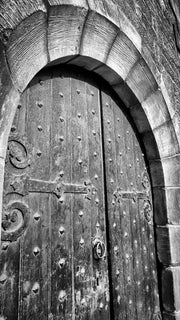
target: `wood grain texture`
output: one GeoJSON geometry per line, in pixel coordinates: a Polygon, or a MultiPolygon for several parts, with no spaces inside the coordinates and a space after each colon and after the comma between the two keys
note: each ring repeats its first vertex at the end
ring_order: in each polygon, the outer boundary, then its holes
{"type": "Polygon", "coordinates": [[[87,14],[87,9],[74,6],[63,5],[58,7],[57,6],[50,8],[48,27],[48,49],[51,62],[52,61],[58,58],[70,55],[74,55],[79,53],[80,47],[81,36],[84,24],[85,19],[87,14]]]}
{"type": "MultiPolygon", "coordinates": [[[[13,144],[9,145],[6,162],[4,206],[17,200],[27,205],[30,210],[29,224],[17,241],[16,264],[12,264],[11,256],[4,255],[1,263],[0,286],[8,283],[5,277],[12,273],[16,280],[10,297],[14,302],[8,312],[5,308],[8,291],[1,290],[4,303],[1,312],[5,317],[20,319],[77,319],[108,320],[117,318],[140,320],[144,318],[150,320],[153,313],[159,311],[159,305],[151,201],[150,184],[141,148],[129,120],[105,87],[101,88],[101,83],[96,82],[89,73],[89,78],[77,68],[68,66],[59,68],[49,68],[37,75],[22,96],[10,133],[14,136],[13,144]],[[37,185],[35,189],[29,188],[25,195],[12,180],[21,179],[23,174],[28,174],[37,185]],[[64,191],[58,199],[58,193],[52,192],[47,183],[55,184],[59,190],[59,183],[71,184],[71,192],[64,191]],[[92,189],[89,194],[77,193],[73,187],[79,185],[85,188],[91,182],[92,189]],[[31,164],[23,169],[20,164],[31,149],[31,164]],[[29,148],[18,142],[17,133],[20,137],[27,136],[23,143],[28,142],[29,148]],[[146,218],[147,202],[150,207],[146,218]]],[[[11,228],[16,221],[12,219],[9,226],[9,217],[4,210],[3,228],[11,228]]],[[[13,241],[7,250],[13,250],[13,241]]],[[[2,246],[7,246],[4,240],[2,246]]]]}
{"type": "Polygon", "coordinates": [[[10,247],[8,243],[6,249],[3,248],[3,244],[1,244],[1,249],[0,253],[1,257],[0,262],[0,302],[1,300],[0,307],[0,312],[7,318],[11,320],[15,318],[17,319],[18,317],[18,296],[19,274],[19,241],[16,242],[11,245],[10,247]]]}
{"type": "Polygon", "coordinates": [[[46,65],[48,60],[47,55],[46,32],[46,14],[41,12],[37,12],[23,21],[13,32],[9,40],[6,52],[12,78],[17,88],[21,91],[25,90],[24,89],[32,78],[40,69],[46,65]]]}
{"type": "Polygon", "coordinates": [[[154,235],[152,223],[148,224],[143,215],[145,202],[141,199],[112,199],[118,187],[120,192],[137,190],[143,190],[142,180],[143,172],[147,172],[143,156],[135,135],[128,121],[116,104],[103,93],[102,98],[104,138],[105,158],[107,191],[108,213],[111,249],[110,253],[112,269],[113,293],[115,320],[119,312],[121,312],[122,319],[150,319],[152,314],[159,311],[159,302],[155,255],[153,244],[154,235]]]}

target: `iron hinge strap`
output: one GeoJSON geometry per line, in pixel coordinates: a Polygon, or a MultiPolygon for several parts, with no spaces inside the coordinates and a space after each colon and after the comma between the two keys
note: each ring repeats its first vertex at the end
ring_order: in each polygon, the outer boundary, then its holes
{"type": "Polygon", "coordinates": [[[115,191],[113,195],[114,195],[115,200],[120,201],[124,199],[147,199],[149,197],[149,193],[145,191],[144,192],[142,191],[125,191],[117,190],[119,191],[115,191]]]}
{"type": "Polygon", "coordinates": [[[89,183],[83,185],[77,184],[71,184],[61,182],[57,180],[53,181],[47,181],[35,179],[32,179],[27,176],[22,176],[20,177],[15,177],[10,183],[6,194],[15,193],[19,194],[24,196],[30,193],[50,193],[56,195],[58,199],[59,198],[65,193],[85,194],[87,198],[91,199],[92,189],[93,189],[91,184],[89,183]]]}

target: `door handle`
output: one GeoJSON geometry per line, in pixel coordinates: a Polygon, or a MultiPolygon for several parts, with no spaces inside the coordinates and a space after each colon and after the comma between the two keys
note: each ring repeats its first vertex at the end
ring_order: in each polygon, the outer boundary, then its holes
{"type": "Polygon", "coordinates": [[[94,259],[99,260],[104,258],[106,254],[106,249],[105,245],[103,241],[97,238],[95,240],[94,238],[93,245],[93,253],[94,259]]]}

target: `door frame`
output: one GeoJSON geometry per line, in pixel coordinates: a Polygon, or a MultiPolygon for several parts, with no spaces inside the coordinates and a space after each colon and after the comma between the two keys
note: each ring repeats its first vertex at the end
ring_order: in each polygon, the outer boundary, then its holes
{"type": "Polygon", "coordinates": [[[153,196],[154,214],[156,229],[156,243],[157,253],[161,268],[157,271],[161,285],[160,295],[163,308],[163,319],[180,319],[180,223],[178,202],[180,174],[180,148],[178,138],[179,123],[163,82],[159,82],[151,70],[153,63],[148,54],[148,49],[142,46],[142,39],[125,15],[118,9],[118,14],[115,5],[109,2],[106,11],[92,0],[90,5],[83,0],[64,0],[62,5],[44,5],[25,17],[21,17],[17,24],[4,40],[4,44],[0,43],[1,83],[0,107],[1,105],[0,133],[0,214],[2,210],[2,200],[5,157],[8,138],[15,113],[21,94],[33,77],[45,66],[64,63],[69,65],[73,64],[94,72],[107,81],[123,102],[134,121],[145,148],[151,175],[153,196]]]}

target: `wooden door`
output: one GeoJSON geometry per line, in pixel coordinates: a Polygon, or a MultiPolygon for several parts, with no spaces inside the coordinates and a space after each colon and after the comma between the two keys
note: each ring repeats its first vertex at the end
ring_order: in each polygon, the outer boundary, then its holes
{"type": "Polygon", "coordinates": [[[91,74],[84,75],[78,69],[57,67],[42,72],[37,75],[23,94],[12,126],[8,144],[5,171],[3,205],[2,239],[0,261],[0,319],[15,320],[35,319],[62,320],[126,320],[156,320],[160,319],[153,223],[152,204],[150,182],[142,150],[132,126],[123,112],[123,106],[116,102],[105,85],[93,79],[91,74]]]}

